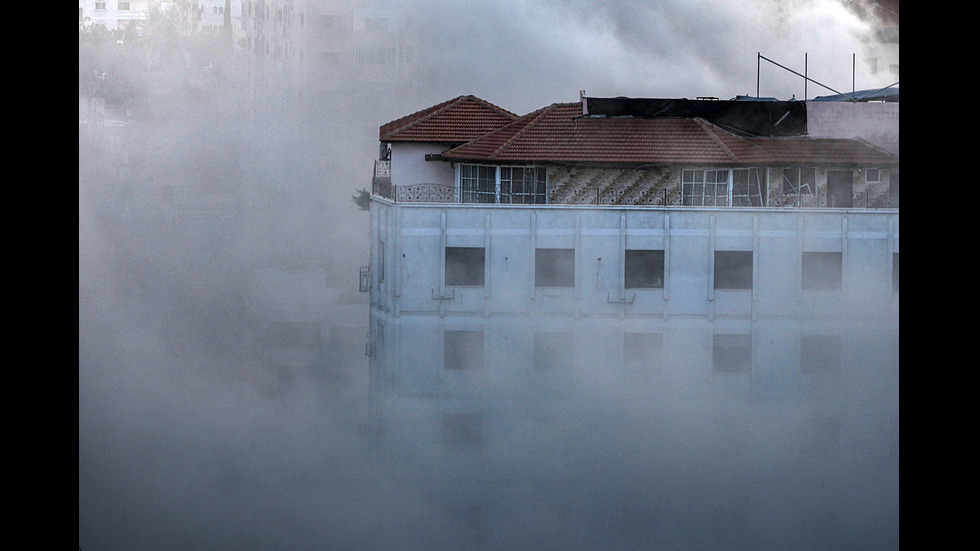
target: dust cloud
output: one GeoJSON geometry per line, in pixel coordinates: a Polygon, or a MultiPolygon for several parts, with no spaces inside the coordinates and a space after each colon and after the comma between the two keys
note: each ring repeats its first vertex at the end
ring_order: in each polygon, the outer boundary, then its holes
{"type": "MultiPolygon", "coordinates": [[[[505,473],[472,470],[412,439],[412,407],[402,410],[403,440],[380,450],[364,352],[369,313],[367,295],[358,292],[358,267],[368,264],[369,217],[352,198],[369,185],[380,124],[461,94],[473,94],[521,115],[554,102],[576,101],[580,89],[594,96],[685,97],[755,95],[758,52],[799,69],[807,54],[812,77],[850,90],[852,53],[869,49],[867,27],[835,1],[637,2],[542,0],[491,1],[398,2],[411,13],[420,44],[414,69],[380,85],[337,84],[324,93],[292,89],[289,73],[271,65],[259,71],[227,44],[208,36],[181,40],[163,19],[140,37],[79,36],[79,547],[86,551],[232,549],[639,549],[760,549],[897,548],[897,409],[889,383],[864,385],[879,393],[841,402],[840,408],[867,408],[872,422],[849,437],[872,453],[835,460],[780,461],[795,454],[799,426],[744,426],[739,415],[726,416],[741,430],[755,431],[766,453],[728,462],[732,450],[718,451],[717,418],[674,396],[622,398],[626,385],[585,373],[598,392],[595,402],[499,412],[513,432],[497,446],[505,473]],[[320,334],[307,335],[323,353],[311,358],[279,357],[269,344],[282,324],[322,322],[320,334]],[[639,428],[652,427],[658,438],[636,439],[639,428]],[[772,518],[751,517],[761,504],[772,518]]],[[[801,80],[764,65],[760,95],[787,98],[804,94],[801,80]]],[[[888,369],[895,358],[882,352],[879,369],[888,369]]],[[[381,3],[365,1],[349,7],[377,8],[381,3]]]]}

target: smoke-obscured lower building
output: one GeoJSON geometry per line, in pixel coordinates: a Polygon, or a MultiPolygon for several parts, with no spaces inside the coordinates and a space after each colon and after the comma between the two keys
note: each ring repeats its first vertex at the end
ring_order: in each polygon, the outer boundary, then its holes
{"type": "Polygon", "coordinates": [[[593,98],[582,95],[577,102],[551,104],[522,117],[474,96],[460,96],[382,125],[373,178],[370,265],[362,270],[362,290],[370,292],[369,376],[377,407],[374,428],[384,451],[399,460],[470,528],[467,533],[491,546],[524,543],[514,534],[544,536],[527,525],[556,527],[553,537],[578,546],[676,543],[701,548],[848,545],[861,541],[897,541],[897,426],[899,284],[898,103],[593,98]]]}

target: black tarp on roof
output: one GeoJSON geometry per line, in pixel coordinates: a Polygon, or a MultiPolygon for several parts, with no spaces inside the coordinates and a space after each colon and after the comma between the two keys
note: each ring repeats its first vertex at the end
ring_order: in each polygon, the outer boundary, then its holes
{"type": "Polygon", "coordinates": [[[806,104],[802,101],[752,101],[628,98],[587,98],[586,103],[587,115],[594,116],[655,118],[702,118],[734,133],[745,136],[768,136],[779,137],[804,135],[806,131],[806,104]]]}

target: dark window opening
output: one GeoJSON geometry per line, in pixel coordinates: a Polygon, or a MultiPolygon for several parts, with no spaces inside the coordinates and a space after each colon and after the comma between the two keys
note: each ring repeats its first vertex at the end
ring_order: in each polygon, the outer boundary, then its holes
{"type": "Polygon", "coordinates": [[[625,250],[625,288],[664,288],[664,250],[625,250]]]}
{"type": "Polygon", "coordinates": [[[445,284],[449,286],[482,286],[485,282],[485,249],[480,247],[447,247],[445,251],[445,284]]]}
{"type": "Polygon", "coordinates": [[[715,372],[730,373],[748,373],[751,369],[751,356],[752,352],[751,335],[743,334],[716,334],[713,338],[713,368],[715,372]]]}
{"type": "Polygon", "coordinates": [[[714,289],[752,289],[753,271],[753,253],[749,251],[716,251],[714,257],[715,264],[714,271],[714,289]]]}
{"type": "Polygon", "coordinates": [[[836,252],[804,252],[802,268],[802,288],[806,290],[840,290],[842,286],[842,253],[836,252]]]}
{"type": "Polygon", "coordinates": [[[575,249],[536,249],[535,256],[535,287],[573,287],[575,280],[575,249]]]}
{"type": "Polygon", "coordinates": [[[849,208],[853,206],[853,175],[851,171],[828,171],[827,176],[827,202],[829,207],[842,208],[849,208]]]}
{"type": "Polygon", "coordinates": [[[483,365],[484,331],[450,330],[444,332],[444,368],[450,370],[464,370],[481,369],[483,365]]]}

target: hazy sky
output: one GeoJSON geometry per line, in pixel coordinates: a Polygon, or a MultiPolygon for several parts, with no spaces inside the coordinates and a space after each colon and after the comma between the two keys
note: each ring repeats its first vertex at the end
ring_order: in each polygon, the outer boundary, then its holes
{"type": "MultiPolygon", "coordinates": [[[[757,53],[803,74],[804,70],[814,80],[841,91],[851,91],[852,54],[863,64],[865,47],[860,38],[867,29],[836,0],[666,1],[662,2],[551,0],[517,0],[498,2],[437,0],[425,3],[425,17],[433,30],[433,70],[441,87],[489,95],[521,114],[556,101],[575,101],[581,89],[594,96],[679,97],[713,96],[723,98],[756,93],[757,53]]],[[[804,96],[803,80],[763,61],[758,73],[760,94],[785,99],[804,96]]],[[[860,79],[856,88],[891,85],[880,80],[860,79]]],[[[808,96],[830,93],[811,83],[808,96]]],[[[859,65],[856,72],[860,77],[867,72],[859,65]]]]}
{"type": "MultiPolygon", "coordinates": [[[[417,549],[467,549],[455,538],[468,521],[430,497],[431,489],[375,455],[364,433],[366,365],[361,355],[345,385],[333,386],[300,377],[286,381],[243,360],[242,342],[228,336],[242,326],[239,273],[190,244],[163,234],[162,226],[131,224],[125,215],[140,199],[120,194],[108,204],[94,199],[105,190],[80,178],[79,277],[79,546],[86,551],[417,549]],[[219,280],[218,293],[199,294],[219,280]]],[[[370,162],[377,153],[377,125],[460,94],[474,94],[521,115],[554,102],[577,101],[580,89],[592,96],[684,97],[755,95],[758,53],[802,72],[806,54],[811,77],[845,92],[851,89],[851,55],[863,60],[862,25],[835,0],[650,1],[538,0],[414,0],[427,33],[428,50],[420,61],[418,103],[393,101],[354,113],[331,113],[342,132],[329,136],[300,116],[263,127],[251,139],[247,179],[266,190],[280,188],[261,212],[248,213],[254,236],[235,245],[236,254],[273,249],[284,241],[336,259],[326,270],[348,285],[356,285],[357,266],[366,264],[368,219],[348,201],[355,189],[370,186],[370,162]]],[[[147,143],[159,144],[147,162],[161,182],[196,153],[240,136],[240,116],[218,119],[196,118],[192,127],[172,129],[164,136],[146,136],[147,143]]],[[[581,526],[574,537],[562,531],[575,524],[574,518],[551,518],[536,504],[537,494],[521,503],[526,541],[562,544],[565,549],[602,537],[581,526]]],[[[870,540],[892,541],[892,471],[885,471],[880,484],[868,483],[869,501],[884,496],[867,523],[870,540]]],[[[761,95],[786,99],[804,94],[802,79],[762,62],[761,95]]],[[[673,494],[675,510],[694,498],[686,487],[673,494]]],[[[861,76],[856,88],[878,88],[892,83],[861,76]]],[[[701,531],[697,520],[676,519],[682,530],[701,531]]],[[[708,489],[724,500],[730,486],[708,489]]],[[[669,486],[678,482],[655,478],[642,482],[669,486]]],[[[809,97],[831,93],[810,85],[809,97]]],[[[822,512],[827,499],[813,505],[822,512]]]]}

